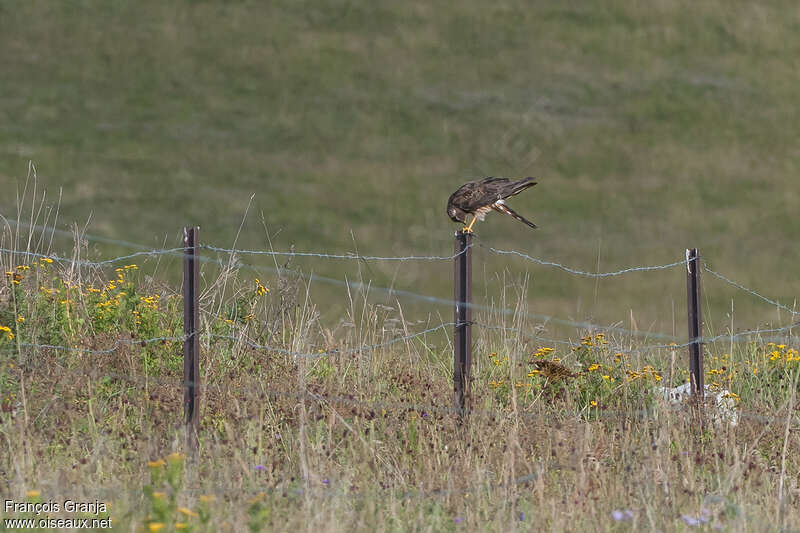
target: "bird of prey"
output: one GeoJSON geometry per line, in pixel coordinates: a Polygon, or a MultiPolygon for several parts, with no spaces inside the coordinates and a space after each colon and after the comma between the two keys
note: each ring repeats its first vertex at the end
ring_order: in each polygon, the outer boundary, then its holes
{"type": "Polygon", "coordinates": [[[450,196],[447,206],[447,214],[455,222],[459,222],[465,225],[462,231],[470,234],[477,219],[483,221],[486,215],[492,210],[507,214],[531,227],[536,228],[535,224],[518,214],[505,204],[505,199],[519,193],[536,184],[532,177],[517,180],[489,177],[484,179],[467,183],[460,187],[450,196]],[[467,226],[467,214],[473,216],[471,221],[467,226]]]}

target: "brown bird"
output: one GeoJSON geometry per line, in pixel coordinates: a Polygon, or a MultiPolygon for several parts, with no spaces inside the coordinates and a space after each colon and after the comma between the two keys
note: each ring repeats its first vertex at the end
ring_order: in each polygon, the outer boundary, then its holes
{"type": "Polygon", "coordinates": [[[537,361],[533,363],[542,374],[551,381],[555,382],[569,378],[577,377],[579,374],[574,373],[564,366],[552,361],[537,361]]]}
{"type": "Polygon", "coordinates": [[[529,177],[519,180],[512,180],[505,178],[488,177],[484,179],[467,183],[458,189],[450,196],[447,206],[447,214],[453,221],[464,223],[463,233],[471,233],[473,226],[479,218],[482,222],[486,215],[492,210],[507,214],[533,228],[537,227],[534,223],[521,216],[505,204],[505,199],[515,195],[536,184],[533,177],[529,177]],[[472,216],[471,222],[467,226],[467,214],[472,216]]]}

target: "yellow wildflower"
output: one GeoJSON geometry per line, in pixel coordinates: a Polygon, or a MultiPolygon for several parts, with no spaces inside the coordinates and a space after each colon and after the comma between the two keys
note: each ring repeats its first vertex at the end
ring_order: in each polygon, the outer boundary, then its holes
{"type": "Polygon", "coordinates": [[[259,279],[255,277],[256,290],[256,294],[259,296],[263,295],[269,292],[269,289],[262,285],[259,279]]]}
{"type": "Polygon", "coordinates": [[[177,452],[173,452],[167,456],[167,461],[171,462],[175,462],[183,460],[185,457],[185,455],[181,453],[177,452]]]}
{"type": "Polygon", "coordinates": [[[13,340],[15,336],[10,327],[6,326],[0,326],[0,332],[5,332],[6,334],[7,340],[13,340]]]}
{"type": "Polygon", "coordinates": [[[248,501],[249,504],[252,505],[259,502],[263,500],[265,496],[265,492],[260,492],[255,496],[248,501]]]}

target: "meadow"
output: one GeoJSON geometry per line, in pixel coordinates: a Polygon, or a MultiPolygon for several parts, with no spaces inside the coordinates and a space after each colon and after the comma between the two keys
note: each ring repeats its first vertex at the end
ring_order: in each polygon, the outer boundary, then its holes
{"type": "MultiPolygon", "coordinates": [[[[735,420],[717,410],[713,399],[702,409],[668,404],[656,387],[673,387],[688,381],[686,348],[663,343],[620,328],[573,327],[573,334],[553,340],[527,311],[525,280],[508,281],[496,304],[475,309],[472,410],[466,416],[453,409],[451,324],[406,321],[399,298],[394,306],[372,303],[368,288],[349,290],[347,315],[336,328],[326,327],[308,289],[314,282],[282,267],[275,283],[264,282],[232,257],[223,272],[204,264],[206,286],[201,298],[201,408],[197,450],[187,445],[183,422],[182,299],[180,290],[157,276],[169,268],[169,254],[95,266],[21,247],[2,256],[5,282],[0,292],[0,437],[7,452],[0,459],[3,496],[18,502],[103,502],[103,512],[50,514],[54,517],[111,519],[114,526],[136,531],[473,531],[587,531],[660,530],[791,531],[800,527],[800,474],[797,394],[800,360],[791,335],[783,342],[768,333],[723,338],[706,344],[705,377],[710,397],[720,393],[737,414],[735,420]]],[[[41,234],[5,236],[4,242],[41,242],[41,234]]],[[[2,518],[43,518],[33,513],[2,512],[2,518]]]]}
{"type": "Polygon", "coordinates": [[[599,4],[523,2],[205,2],[0,2],[0,264],[0,447],[0,496],[22,502],[104,501],[115,526],[136,531],[455,531],[800,530],[800,477],[797,386],[800,363],[794,334],[798,220],[799,122],[797,101],[800,10],[791,2],[612,1],[599,4]],[[452,410],[452,262],[347,260],[204,250],[201,308],[201,422],[196,453],[185,447],[183,427],[181,257],[168,253],[97,263],[144,250],[180,247],[182,226],[199,224],[201,243],[224,248],[383,256],[449,256],[455,227],[444,215],[445,199],[462,182],[485,176],[537,176],[539,185],[514,199],[512,206],[540,226],[535,232],[500,214],[478,224],[474,254],[475,298],[473,411],[465,418],[452,410]],[[665,404],[656,387],[676,387],[687,380],[685,270],[681,265],[598,278],[593,273],[680,262],[687,247],[698,247],[704,262],[703,303],[706,350],[705,382],[738,411],[736,425],[709,406],[701,410],[665,404]],[[710,269],[758,292],[750,293],[710,273],[710,269]]]}
{"type": "MultiPolygon", "coordinates": [[[[89,224],[89,234],[157,247],[178,245],[183,225],[200,224],[204,243],[230,245],[251,196],[255,196],[239,246],[335,252],[365,250],[374,255],[448,254],[454,228],[444,213],[446,198],[464,181],[485,176],[535,176],[541,183],[512,204],[541,227],[534,233],[503,216],[478,228],[479,235],[498,248],[514,249],[588,270],[612,270],[634,264],[661,264],[682,259],[684,248],[695,247],[719,271],[790,303],[800,288],[792,266],[800,259],[793,239],[797,235],[798,113],[796,98],[799,12],[792,2],[753,3],[660,1],[651,6],[623,0],[594,5],[467,1],[455,6],[425,2],[333,2],[95,2],[0,3],[0,59],[4,74],[0,90],[0,203],[4,216],[15,215],[14,191],[22,188],[32,159],[52,205],[60,198],[59,228],[89,224]]],[[[674,296],[660,283],[583,284],[538,270],[529,295],[542,313],[613,323],[633,313],[637,321],[662,331],[670,329],[673,301],[682,302],[680,279],[674,296]]],[[[448,271],[372,265],[372,283],[449,297],[448,271]]],[[[345,310],[338,292],[315,295],[335,319],[345,310]]],[[[727,314],[734,293],[714,290],[708,309],[727,314]]],[[[318,274],[341,279],[349,271],[339,264],[308,264],[318,274]]],[[[743,306],[736,315],[750,322],[763,321],[768,310],[743,306]]],[[[487,271],[503,271],[508,259],[488,257],[487,271]]],[[[126,252],[103,245],[94,250],[109,257],[126,252]]]]}

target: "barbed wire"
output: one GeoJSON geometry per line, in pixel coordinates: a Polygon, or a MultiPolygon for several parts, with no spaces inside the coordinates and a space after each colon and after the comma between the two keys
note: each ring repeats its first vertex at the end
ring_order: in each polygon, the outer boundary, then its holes
{"type": "MultiPolygon", "coordinates": [[[[456,325],[456,322],[446,322],[416,333],[393,338],[384,342],[366,345],[340,350],[336,349],[317,352],[297,352],[274,346],[255,343],[240,336],[215,334],[204,332],[198,334],[202,337],[229,340],[240,343],[253,349],[266,351],[294,357],[314,358],[349,355],[354,353],[367,352],[391,345],[400,342],[411,340],[456,325]]],[[[113,353],[124,345],[144,345],[160,342],[185,342],[186,336],[164,336],[145,339],[125,338],[119,338],[115,340],[112,346],[106,349],[94,349],[51,344],[44,344],[25,342],[5,345],[3,348],[7,350],[15,350],[17,346],[26,348],[45,349],[60,351],[77,352],[90,355],[103,355],[113,353]]]]}
{"type": "MultiPolygon", "coordinates": [[[[285,257],[309,257],[342,260],[377,261],[448,261],[460,256],[477,244],[471,244],[464,250],[452,255],[436,255],[424,256],[420,255],[402,256],[371,256],[352,253],[344,254],[338,254],[315,252],[308,252],[257,250],[225,248],[208,245],[199,245],[198,248],[220,253],[247,255],[278,256],[285,257]]],[[[523,252],[512,250],[503,250],[478,243],[477,245],[498,255],[515,255],[544,266],[553,266],[571,274],[594,278],[611,277],[633,272],[638,272],[664,270],[680,265],[685,264],[685,260],[661,265],[631,267],[616,271],[606,272],[588,272],[569,267],[557,262],[535,258],[523,252]]],[[[152,249],[98,261],[93,261],[69,258],[51,254],[0,248],[0,252],[8,253],[12,255],[26,256],[45,259],[50,259],[62,263],[74,263],[84,266],[101,267],[142,256],[171,255],[183,255],[186,249],[182,247],[166,249],[152,249]]],[[[212,258],[203,258],[208,261],[228,264],[212,258]]]]}
{"type": "Polygon", "coordinates": [[[686,264],[686,259],[666,264],[650,266],[644,266],[630,267],[616,271],[604,272],[588,272],[569,267],[560,263],[536,258],[525,253],[514,250],[504,250],[481,244],[479,244],[480,247],[486,249],[495,254],[500,255],[514,255],[534,263],[544,266],[548,266],[557,268],[572,274],[592,278],[601,278],[619,276],[627,273],[663,270],[686,264]]]}
{"type": "Polygon", "coordinates": [[[146,256],[171,255],[173,254],[183,256],[184,248],[163,249],[155,249],[147,251],[142,251],[105,260],[97,261],[91,261],[79,259],[62,257],[57,255],[26,251],[18,251],[6,248],[0,248],[0,253],[8,253],[15,256],[26,256],[41,259],[49,259],[55,262],[66,264],[75,264],[80,266],[93,267],[99,268],[129,260],[137,257],[146,256]]]}
{"type": "MultiPolygon", "coordinates": [[[[77,234],[80,238],[89,242],[95,242],[117,246],[123,248],[149,250],[152,246],[96,235],[81,232],[77,234]]],[[[10,218],[4,218],[3,220],[11,224],[27,227],[42,233],[51,233],[73,238],[77,235],[74,231],[60,229],[53,226],[48,226],[33,224],[25,221],[21,221],[10,218]]]]}
{"type": "MultiPolygon", "coordinates": [[[[536,319],[555,324],[584,329],[588,331],[600,331],[641,337],[662,339],[666,341],[680,341],[679,337],[663,333],[634,330],[613,326],[601,326],[588,321],[578,321],[563,319],[550,315],[526,312],[522,313],[515,309],[498,308],[470,302],[469,307],[474,310],[507,315],[520,315],[524,318],[536,319]]],[[[340,259],[387,260],[407,261],[416,260],[451,260],[459,254],[447,256],[398,256],[394,257],[368,256],[353,254],[333,254],[310,252],[281,252],[258,250],[242,250],[204,245],[199,247],[222,253],[242,253],[264,255],[299,256],[340,259]]],[[[502,250],[479,243],[481,247],[497,254],[506,255],[515,255],[539,264],[558,268],[572,274],[594,278],[617,276],[625,273],[662,270],[685,264],[685,260],[662,265],[632,267],[616,271],[602,273],[581,271],[556,262],[539,259],[515,250],[502,250]]],[[[0,252],[50,259],[64,263],[95,267],[102,267],[143,256],[173,255],[183,256],[184,248],[156,249],[134,253],[99,261],[77,260],[56,255],[0,248],[0,252]]],[[[374,286],[360,282],[342,280],[311,274],[309,279],[372,291],[383,292],[389,297],[396,296],[416,299],[432,303],[449,306],[453,304],[453,299],[421,294],[406,290],[374,286]]],[[[707,271],[719,279],[764,301],[777,306],[794,315],[799,314],[789,308],[710,269],[705,265],[707,271]]],[[[719,336],[710,339],[700,339],[701,343],[724,339],[735,341],[746,335],[785,331],[791,327],[785,327],[772,330],[755,330],[751,332],[719,336]]],[[[682,347],[690,344],[664,344],[641,348],[641,350],[682,347]]],[[[198,255],[199,260],[226,266],[230,262],[198,255]]],[[[235,267],[251,269],[258,272],[267,268],[238,262],[235,267]]],[[[119,242],[133,247],[134,243],[119,242]]],[[[276,269],[285,274],[286,269],[276,269]]]]}
{"type": "Polygon", "coordinates": [[[327,259],[348,260],[381,261],[443,261],[452,260],[464,254],[466,250],[476,245],[471,244],[462,251],[452,255],[444,256],[367,256],[353,253],[343,254],[338,254],[311,252],[279,251],[261,250],[235,249],[224,248],[208,245],[199,245],[198,248],[221,253],[245,255],[280,256],[281,257],[310,257],[327,259]]]}
{"type": "Polygon", "coordinates": [[[429,328],[423,331],[394,338],[384,342],[341,350],[335,349],[317,352],[295,352],[281,348],[254,343],[243,338],[231,335],[210,334],[210,337],[220,339],[230,340],[241,343],[253,349],[269,351],[297,358],[316,358],[332,356],[344,356],[356,353],[371,351],[397,343],[420,337],[447,327],[455,326],[457,322],[447,322],[434,327],[429,328]]]}
{"type": "MultiPolygon", "coordinates": [[[[314,257],[318,258],[387,261],[438,260],[451,260],[461,255],[464,251],[452,255],[442,256],[366,256],[354,253],[340,254],[313,252],[277,251],[226,248],[209,245],[199,245],[198,248],[221,253],[277,256],[314,257]]],[[[557,262],[536,258],[520,251],[498,249],[478,242],[477,246],[499,255],[514,255],[543,266],[551,266],[573,274],[593,278],[611,277],[633,272],[665,270],[686,263],[686,259],[661,265],[630,267],[611,272],[589,272],[573,268],[557,262]]],[[[150,256],[168,254],[183,255],[185,248],[153,249],[146,245],[89,234],[81,234],[83,239],[130,248],[138,248],[144,251],[99,261],[77,260],[80,265],[100,267],[145,255],[150,256]]],[[[783,309],[794,316],[800,313],[739,283],[732,280],[710,268],[704,260],[703,265],[704,269],[715,277],[765,302],[783,309]]],[[[12,224],[29,227],[37,231],[57,233],[61,235],[74,236],[73,232],[52,227],[39,225],[32,225],[27,222],[8,218],[3,220],[12,224]]],[[[44,258],[48,258],[64,263],[72,263],[76,260],[51,254],[44,254],[0,248],[0,252],[44,258]]],[[[226,265],[227,262],[201,256],[196,257],[202,261],[226,265]]],[[[255,268],[251,265],[243,264],[238,266],[255,268]]],[[[431,298],[424,295],[408,293],[425,298],[431,298]]],[[[317,278],[321,281],[330,281],[324,278],[317,278]]],[[[471,243],[468,248],[476,245],[471,243]]]]}
{"type": "MultiPolygon", "coordinates": [[[[241,335],[225,335],[206,332],[199,332],[200,337],[227,340],[240,343],[252,349],[266,351],[297,358],[309,358],[313,359],[332,356],[344,356],[362,352],[367,352],[427,335],[446,328],[458,326],[459,322],[445,322],[418,332],[399,336],[380,343],[358,346],[342,350],[337,349],[321,350],[317,352],[307,352],[293,351],[283,348],[254,342],[241,335]]],[[[681,343],[653,344],[635,348],[627,348],[615,343],[606,344],[611,349],[626,353],[643,353],[665,349],[675,350],[686,348],[694,344],[711,344],[722,341],[739,343],[748,342],[747,338],[758,335],[782,333],[798,328],[800,324],[792,324],[776,328],[758,328],[731,334],[721,334],[709,337],[703,337],[681,343]]],[[[93,349],[81,347],[42,343],[21,342],[3,346],[7,350],[19,347],[84,353],[90,355],[100,355],[113,353],[124,345],[146,345],[159,342],[184,342],[185,336],[162,336],[144,339],[128,338],[117,338],[111,347],[103,349],[93,349]]],[[[574,348],[582,345],[578,342],[555,339],[532,333],[519,328],[486,324],[479,321],[470,321],[469,324],[486,330],[510,332],[546,343],[565,345],[574,348]]],[[[591,330],[594,335],[598,333],[615,332],[619,328],[596,326],[591,330]]],[[[763,339],[777,341],[796,340],[797,336],[790,337],[776,337],[763,339]]]]}
{"type": "MultiPolygon", "coordinates": [[[[704,337],[680,343],[658,344],[647,345],[636,348],[626,348],[621,345],[610,342],[604,345],[612,350],[627,353],[643,353],[665,349],[674,350],[686,348],[695,344],[711,344],[722,341],[740,343],[752,341],[742,340],[752,336],[785,332],[798,327],[800,324],[792,324],[784,327],[747,330],[733,334],[721,334],[709,337],[704,337]]],[[[528,338],[540,340],[546,343],[568,345],[572,347],[580,347],[579,343],[554,339],[528,333],[518,328],[499,326],[494,326],[477,322],[471,323],[487,330],[501,330],[516,333],[528,338]]],[[[792,337],[775,337],[763,339],[769,341],[784,341],[788,339],[800,340],[797,336],[792,337]]],[[[604,332],[603,328],[599,328],[599,332],[604,332]]]]}
{"type": "MultiPolygon", "coordinates": [[[[385,293],[389,297],[397,296],[442,305],[453,306],[453,299],[422,294],[407,290],[383,287],[357,281],[341,280],[327,277],[312,273],[308,275],[309,281],[315,281],[363,290],[385,293]]],[[[525,318],[541,320],[551,323],[590,330],[602,330],[638,336],[661,338],[668,340],[676,340],[676,337],[665,334],[643,332],[616,327],[617,328],[599,326],[587,321],[576,321],[563,319],[547,314],[526,312],[521,315],[525,318]]],[[[92,267],[102,267],[135,257],[149,255],[166,255],[173,254],[183,256],[184,247],[169,249],[145,251],[96,262],[83,260],[76,261],[80,265],[92,267]]],[[[498,312],[505,315],[516,315],[521,313],[516,309],[499,308],[471,302],[467,306],[474,310],[490,312],[498,312]]],[[[69,264],[74,263],[73,259],[66,258],[48,254],[41,254],[33,252],[16,252],[0,247],[0,252],[9,251],[22,255],[26,255],[42,258],[49,258],[60,262],[69,264]]],[[[236,263],[234,267],[248,269],[255,272],[278,271],[283,274],[291,271],[271,267],[251,265],[244,263],[236,263]]],[[[198,260],[223,266],[227,266],[228,262],[199,255],[198,260]]],[[[347,256],[346,257],[357,258],[357,256],[347,256]]]]}
{"type": "Polygon", "coordinates": [[[124,345],[146,345],[158,342],[183,342],[186,336],[165,336],[145,339],[125,338],[120,338],[116,339],[111,347],[106,349],[94,349],[51,344],[44,344],[24,342],[9,344],[2,347],[7,350],[14,350],[18,346],[22,348],[47,349],[57,351],[76,352],[91,355],[106,355],[114,352],[124,345]]]}
{"type": "Polygon", "coordinates": [[[498,255],[515,255],[544,266],[552,266],[576,275],[597,278],[617,276],[631,272],[651,271],[668,269],[686,263],[685,259],[676,262],[663,265],[632,267],[616,271],[602,273],[594,272],[588,272],[569,267],[557,262],[535,258],[523,252],[512,250],[502,250],[479,243],[474,243],[467,246],[465,250],[452,255],[442,256],[367,256],[353,253],[339,254],[312,252],[278,251],[224,248],[208,245],[200,245],[199,248],[222,253],[246,255],[255,255],[293,257],[311,257],[329,259],[352,260],[391,261],[403,261],[424,260],[441,261],[452,260],[466,252],[471,247],[478,246],[498,255]]]}
{"type": "Polygon", "coordinates": [[[788,307],[774,300],[762,295],[754,290],[746,287],[709,268],[705,262],[704,265],[704,270],[719,279],[768,303],[786,311],[793,316],[800,314],[800,312],[795,311],[788,307]]]}

